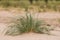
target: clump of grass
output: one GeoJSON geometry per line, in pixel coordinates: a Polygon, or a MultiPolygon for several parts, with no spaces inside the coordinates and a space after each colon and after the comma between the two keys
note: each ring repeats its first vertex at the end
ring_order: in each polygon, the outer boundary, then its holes
{"type": "Polygon", "coordinates": [[[50,34],[50,31],[54,29],[48,26],[39,26],[41,27],[36,27],[34,30],[35,33],[47,34],[50,34]]]}
{"type": "Polygon", "coordinates": [[[19,34],[32,32],[39,33],[43,33],[51,31],[50,30],[50,29],[42,25],[44,25],[44,22],[38,19],[35,19],[34,16],[33,18],[31,14],[28,15],[27,13],[26,16],[21,16],[18,20],[17,18],[17,23],[13,24],[14,25],[9,25],[8,29],[6,33],[6,34],[11,35],[18,35],[19,34]],[[43,27],[42,28],[42,26],[43,26],[43,27]]]}

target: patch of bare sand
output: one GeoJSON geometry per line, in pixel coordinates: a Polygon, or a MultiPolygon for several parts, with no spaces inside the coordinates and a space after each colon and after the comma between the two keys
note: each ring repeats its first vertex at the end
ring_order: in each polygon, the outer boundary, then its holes
{"type": "Polygon", "coordinates": [[[60,37],[59,36],[55,36],[43,34],[41,34],[29,33],[30,34],[25,34],[17,36],[0,36],[0,40],[60,40],[60,37]]]}

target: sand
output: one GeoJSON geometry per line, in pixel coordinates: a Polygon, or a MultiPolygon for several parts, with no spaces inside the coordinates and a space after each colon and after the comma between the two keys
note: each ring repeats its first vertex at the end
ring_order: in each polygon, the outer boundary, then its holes
{"type": "MultiPolygon", "coordinates": [[[[8,24],[7,23],[3,22],[4,20],[2,22],[0,22],[0,40],[60,40],[60,28],[57,27],[56,30],[53,31],[51,31],[51,33],[52,35],[47,35],[47,34],[37,34],[37,33],[25,33],[26,34],[18,35],[18,36],[8,36],[3,34],[5,34],[6,30],[8,30],[6,29],[8,24]],[[5,29],[6,29],[6,30],[5,29]]],[[[55,14],[54,13],[51,14],[48,12],[42,14],[42,13],[39,13],[40,16],[39,17],[41,17],[41,18],[49,18],[50,19],[60,18],[60,14],[59,13],[55,13],[55,14]]],[[[0,16],[1,18],[0,19],[2,18],[5,19],[6,17],[16,17],[22,14],[18,14],[17,15],[12,12],[8,12],[8,11],[0,11],[0,16]],[[13,14],[12,13],[13,13],[13,14]]],[[[5,21],[7,22],[6,20],[5,21]]],[[[37,15],[37,14],[36,14],[37,15]]]]}

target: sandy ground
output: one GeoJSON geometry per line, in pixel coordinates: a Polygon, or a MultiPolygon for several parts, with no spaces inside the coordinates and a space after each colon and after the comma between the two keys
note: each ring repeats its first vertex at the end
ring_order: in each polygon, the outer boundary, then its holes
{"type": "MultiPolygon", "coordinates": [[[[4,20],[7,22],[5,19],[8,17],[8,18],[12,18],[12,17],[14,18],[14,17],[17,17],[23,14],[18,14],[17,15],[12,12],[8,12],[8,11],[0,11],[0,16],[1,17],[0,20],[3,20],[3,21],[0,22],[0,40],[60,40],[60,28],[56,27],[56,29],[54,31],[51,31],[51,33],[52,35],[47,35],[47,34],[36,34],[36,33],[27,33],[22,35],[18,35],[18,36],[7,36],[7,35],[4,35],[7,29],[6,29],[8,24],[7,24],[3,22],[4,20]],[[6,30],[5,30],[6,29],[6,30]]],[[[54,14],[54,13],[52,13],[50,14],[49,12],[43,13],[43,14],[42,13],[38,13],[40,15],[34,14],[36,16],[37,15],[40,18],[56,19],[56,18],[60,18],[60,14],[59,13],[56,13],[54,14]],[[48,13],[49,13],[49,14],[48,13]]],[[[10,20],[10,19],[9,19],[10,20]]]]}
{"type": "Polygon", "coordinates": [[[7,24],[3,23],[0,23],[0,40],[60,40],[60,30],[58,30],[58,27],[55,31],[51,31],[52,35],[42,34],[30,33],[28,33],[16,36],[10,36],[4,35],[5,31],[6,31],[5,28],[7,28],[7,24]]]}
{"type": "Polygon", "coordinates": [[[26,34],[17,36],[0,36],[0,40],[60,40],[60,37],[59,36],[55,36],[43,34],[41,34],[29,33],[30,34],[26,34]]]}

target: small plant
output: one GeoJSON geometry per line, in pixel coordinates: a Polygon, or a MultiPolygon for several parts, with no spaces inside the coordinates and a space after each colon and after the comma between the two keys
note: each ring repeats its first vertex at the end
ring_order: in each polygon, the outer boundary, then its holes
{"type": "Polygon", "coordinates": [[[48,34],[50,34],[50,31],[54,29],[48,26],[39,26],[41,27],[36,27],[34,31],[36,33],[48,34]]]}
{"type": "Polygon", "coordinates": [[[28,15],[27,13],[26,16],[21,16],[18,20],[17,18],[17,23],[13,24],[14,25],[9,25],[8,29],[6,33],[6,34],[11,35],[18,35],[19,34],[32,32],[38,33],[42,33],[49,32],[51,30],[43,25],[46,24],[42,21],[38,19],[35,19],[34,16],[33,18],[31,14],[28,15]],[[43,27],[42,28],[42,26],[43,26],[43,27]]]}
{"type": "Polygon", "coordinates": [[[14,24],[15,25],[10,25],[8,28],[7,32],[4,34],[11,35],[16,35],[20,34],[20,30],[18,25],[14,24]]]}

